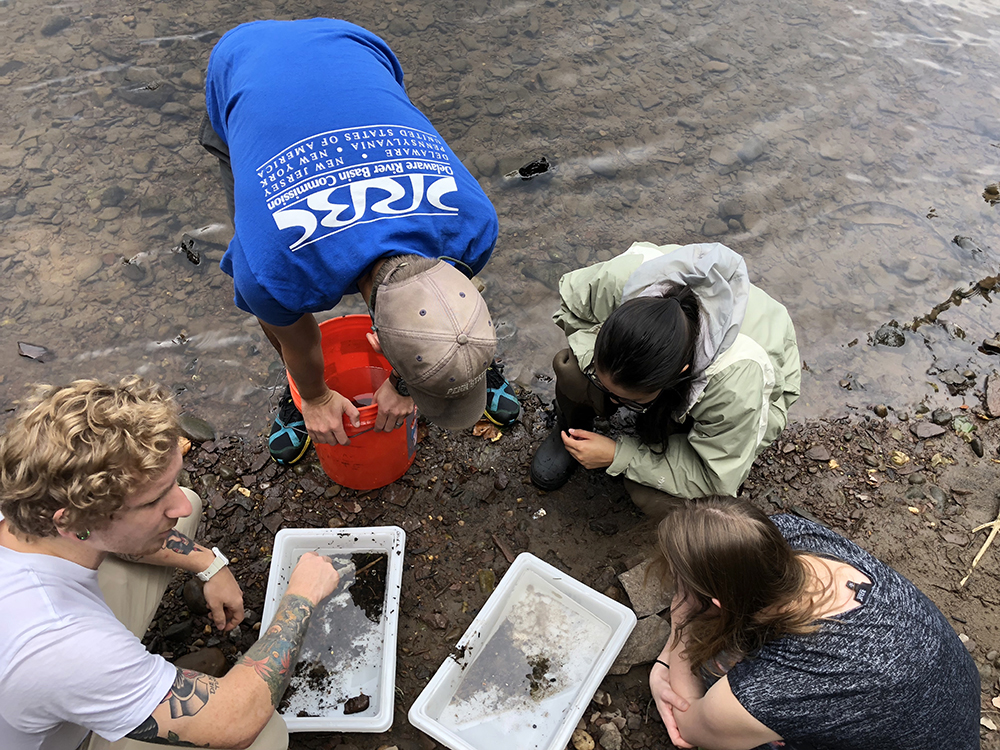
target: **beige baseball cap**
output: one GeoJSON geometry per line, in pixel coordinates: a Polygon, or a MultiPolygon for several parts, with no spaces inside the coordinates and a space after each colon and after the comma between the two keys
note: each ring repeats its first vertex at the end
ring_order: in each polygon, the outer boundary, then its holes
{"type": "Polygon", "coordinates": [[[375,307],[372,317],[382,351],[406,385],[420,413],[436,424],[447,429],[462,429],[472,426],[482,417],[486,402],[486,371],[494,356],[496,347],[495,330],[486,304],[475,285],[460,271],[444,261],[432,261],[430,267],[410,275],[396,272],[404,265],[391,258],[386,263],[391,264],[375,291],[375,307]]]}

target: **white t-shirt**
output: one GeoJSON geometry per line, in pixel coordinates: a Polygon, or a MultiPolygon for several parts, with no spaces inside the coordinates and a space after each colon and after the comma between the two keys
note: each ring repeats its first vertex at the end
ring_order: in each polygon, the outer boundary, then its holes
{"type": "Polygon", "coordinates": [[[99,589],[97,572],[66,560],[48,555],[21,553],[0,546],[0,749],[5,750],[76,750],[90,730],[112,742],[122,738],[149,717],[173,684],[177,669],[160,656],[151,654],[112,614],[99,589]]]}

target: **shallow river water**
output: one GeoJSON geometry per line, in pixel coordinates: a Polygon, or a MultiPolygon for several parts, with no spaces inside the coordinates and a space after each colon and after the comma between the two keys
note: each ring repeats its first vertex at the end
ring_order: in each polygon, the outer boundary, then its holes
{"type": "MultiPolygon", "coordinates": [[[[388,41],[403,63],[409,94],[479,179],[500,214],[500,239],[483,279],[511,378],[551,395],[551,356],[564,342],[549,317],[557,305],[556,282],[564,271],[618,254],[634,241],[673,242],[721,241],[745,255],[752,279],[790,308],[806,370],[796,416],[817,416],[884,403],[899,410],[973,402],[998,357],[978,350],[1000,327],[993,303],[975,294],[912,330],[878,330],[891,320],[909,326],[959,290],[1000,272],[997,210],[984,199],[984,188],[1000,179],[998,11],[982,0],[927,2],[646,1],[264,2],[160,2],[0,0],[0,222],[0,397],[8,410],[30,383],[138,373],[177,388],[182,406],[228,433],[252,434],[264,429],[280,366],[253,320],[233,307],[231,282],[217,266],[230,231],[214,162],[196,143],[207,57],[219,36],[237,23],[264,18],[341,17],[370,28],[388,41]],[[504,174],[545,155],[553,168],[534,180],[506,179],[504,174]],[[47,348],[41,361],[18,356],[18,341],[47,348]]],[[[362,312],[358,299],[336,312],[362,312]]]]}

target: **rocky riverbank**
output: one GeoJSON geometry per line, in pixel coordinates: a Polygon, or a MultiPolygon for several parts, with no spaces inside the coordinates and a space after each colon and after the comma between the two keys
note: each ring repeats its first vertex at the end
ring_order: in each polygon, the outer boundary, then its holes
{"type": "MultiPolygon", "coordinates": [[[[551,412],[529,394],[521,421],[495,439],[468,431],[456,434],[421,425],[417,460],[403,479],[381,490],[363,493],[333,485],[311,454],[302,466],[283,469],[269,460],[262,441],[222,437],[195,443],[186,458],[184,479],[206,499],[199,541],[216,545],[231,556],[233,569],[244,590],[248,618],[236,632],[221,638],[189,606],[182,593],[186,578],[176,578],[146,638],[150,649],[173,658],[208,646],[220,649],[230,663],[256,640],[274,534],[281,528],[398,525],[408,532],[400,614],[395,722],[385,735],[294,734],[292,750],[430,749],[436,745],[407,723],[406,711],[448,654],[518,553],[527,550],[607,595],[629,604],[629,595],[619,576],[643,562],[652,547],[653,527],[631,504],[619,480],[581,469],[561,491],[543,494],[530,485],[527,472],[532,453],[551,425],[551,412]]],[[[983,720],[1000,726],[1000,712],[991,702],[1000,692],[1000,544],[987,550],[964,586],[960,585],[989,532],[973,529],[997,518],[1000,427],[975,408],[910,416],[882,407],[836,419],[793,424],[757,462],[742,491],[767,512],[794,512],[820,521],[862,545],[914,581],[941,609],[962,636],[982,675],[983,720]]],[[[642,653],[664,637],[666,625],[656,612],[643,620],[647,643],[630,643],[629,657],[604,680],[575,737],[576,748],[667,748],[671,746],[650,699],[642,653]]],[[[1000,734],[983,726],[983,748],[1000,748],[1000,734]]]]}

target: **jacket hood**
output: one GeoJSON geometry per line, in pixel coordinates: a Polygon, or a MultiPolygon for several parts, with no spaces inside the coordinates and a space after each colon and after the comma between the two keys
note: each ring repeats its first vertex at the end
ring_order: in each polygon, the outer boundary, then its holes
{"type": "Polygon", "coordinates": [[[676,412],[678,417],[685,415],[703,393],[708,379],[704,372],[714,360],[734,343],[744,320],[749,296],[750,284],[744,258],[721,243],[700,243],[683,246],[642,263],[627,280],[623,289],[622,302],[638,297],[661,296],[672,285],[680,284],[690,286],[699,300],[702,312],[700,329],[693,366],[694,376],[689,402],[676,412]]]}

